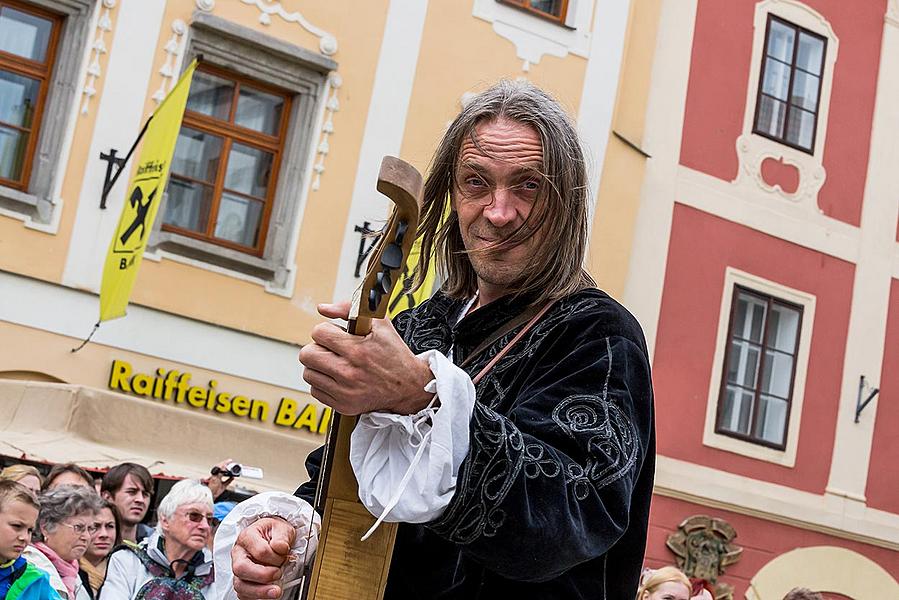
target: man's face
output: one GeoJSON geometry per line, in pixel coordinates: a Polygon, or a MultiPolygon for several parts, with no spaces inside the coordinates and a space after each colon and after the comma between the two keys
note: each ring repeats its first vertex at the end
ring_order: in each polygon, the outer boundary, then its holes
{"type": "Polygon", "coordinates": [[[38,515],[38,509],[18,500],[9,500],[0,511],[0,564],[6,563],[19,557],[24,549],[31,541],[31,537],[38,515]]]}
{"type": "MultiPolygon", "coordinates": [[[[475,143],[468,137],[462,144],[456,173],[453,206],[458,214],[461,235],[466,249],[470,251],[494,247],[501,244],[525,222],[542,188],[541,170],[543,161],[542,145],[537,132],[529,126],[503,118],[480,123],[474,130],[475,143]]],[[[481,304],[486,304],[511,291],[512,284],[519,280],[539,239],[539,235],[533,235],[516,246],[488,254],[468,254],[478,280],[481,304]]]]}
{"type": "Polygon", "coordinates": [[[116,507],[122,521],[130,525],[135,525],[141,522],[148,510],[150,494],[143,486],[141,482],[129,473],[125,478],[121,487],[111,498],[116,507]]]}

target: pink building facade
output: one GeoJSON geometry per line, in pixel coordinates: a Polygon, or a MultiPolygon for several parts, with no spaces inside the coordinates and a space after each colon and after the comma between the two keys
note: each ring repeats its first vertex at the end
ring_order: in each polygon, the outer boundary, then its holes
{"type": "Polygon", "coordinates": [[[822,0],[664,0],[662,6],[643,148],[649,155],[624,300],[645,326],[653,357],[659,462],[646,564],[670,564],[691,544],[697,546],[680,558],[715,576],[721,593],[740,598],[779,600],[792,586],[810,587],[830,598],[899,598],[899,227],[899,2],[822,0]],[[858,404],[871,400],[857,416],[858,404]]]}

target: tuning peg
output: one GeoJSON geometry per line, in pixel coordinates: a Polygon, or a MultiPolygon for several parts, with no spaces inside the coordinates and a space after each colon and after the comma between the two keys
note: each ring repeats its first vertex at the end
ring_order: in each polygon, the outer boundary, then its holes
{"type": "Polygon", "coordinates": [[[391,270],[401,268],[402,260],[403,255],[401,247],[395,243],[390,243],[385,249],[381,257],[381,265],[386,268],[391,270]]]}
{"type": "Polygon", "coordinates": [[[397,225],[395,240],[394,240],[397,245],[402,245],[403,243],[404,237],[408,228],[408,223],[404,220],[400,220],[397,225]]]}
{"type": "Polygon", "coordinates": [[[375,288],[370,290],[368,302],[369,302],[369,310],[372,312],[376,312],[381,301],[382,295],[380,291],[375,288]]]}
{"type": "Polygon", "coordinates": [[[376,281],[378,290],[381,294],[385,294],[389,293],[392,289],[392,282],[389,269],[378,273],[376,281]]]}

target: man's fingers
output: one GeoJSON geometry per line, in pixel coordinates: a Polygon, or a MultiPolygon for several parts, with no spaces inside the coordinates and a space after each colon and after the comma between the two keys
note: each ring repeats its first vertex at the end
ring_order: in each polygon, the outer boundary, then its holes
{"type": "Polygon", "coordinates": [[[235,545],[232,550],[232,571],[236,579],[248,584],[270,585],[276,582],[281,577],[282,571],[280,567],[260,564],[254,561],[243,547],[235,545]]]}
{"type": "Polygon", "coordinates": [[[323,316],[327,318],[348,319],[351,305],[349,301],[345,301],[337,303],[323,303],[318,305],[317,308],[318,312],[323,316]]]}
{"type": "Polygon", "coordinates": [[[261,585],[242,581],[239,579],[234,579],[234,589],[237,595],[240,600],[249,600],[270,599],[280,598],[282,593],[281,588],[276,585],[261,585]]]}
{"type": "Polygon", "coordinates": [[[279,553],[273,549],[267,536],[254,535],[250,536],[239,537],[232,553],[232,558],[239,547],[247,555],[247,559],[260,566],[277,568],[282,566],[287,557],[287,552],[279,553]]]}
{"type": "Polygon", "coordinates": [[[296,532],[292,525],[282,521],[273,524],[271,534],[271,539],[270,544],[272,549],[277,553],[287,555],[291,548],[296,536],[296,532]]]}

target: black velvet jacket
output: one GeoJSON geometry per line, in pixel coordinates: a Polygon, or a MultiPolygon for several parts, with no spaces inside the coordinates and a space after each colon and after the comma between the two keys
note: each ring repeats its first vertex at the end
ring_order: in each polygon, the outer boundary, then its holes
{"type": "MultiPolygon", "coordinates": [[[[477,400],[470,424],[470,451],[460,470],[456,492],[442,517],[425,525],[400,524],[385,596],[386,600],[439,598],[464,600],[501,598],[630,600],[635,597],[645,546],[655,458],[652,394],[649,363],[642,331],[635,319],[606,293],[591,288],[558,301],[477,385],[477,400]]],[[[452,346],[454,363],[459,364],[488,336],[523,311],[524,301],[506,297],[479,309],[455,324],[465,304],[439,293],[429,301],[396,317],[395,326],[414,353],[434,348],[446,354],[452,346]]],[[[472,377],[518,332],[520,326],[506,334],[464,368],[472,377]]],[[[305,464],[313,480],[297,489],[297,495],[312,502],[322,454],[315,450],[305,464]]]]}

